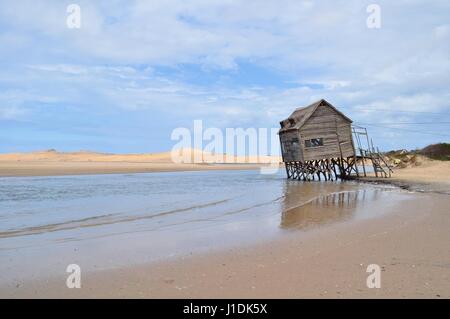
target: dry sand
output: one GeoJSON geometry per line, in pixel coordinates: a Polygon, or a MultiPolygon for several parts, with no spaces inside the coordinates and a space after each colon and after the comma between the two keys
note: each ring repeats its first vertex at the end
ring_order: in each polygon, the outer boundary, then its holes
{"type": "Polygon", "coordinates": [[[170,152],[147,154],[109,154],[83,151],[66,153],[50,150],[40,152],[20,153],[0,154],[0,176],[42,176],[65,175],[94,174],[121,173],[159,172],[176,171],[222,170],[237,169],[256,169],[266,165],[267,162],[272,161],[278,162],[280,158],[264,156],[259,158],[252,156],[246,158],[242,157],[232,157],[230,163],[216,164],[212,163],[222,159],[227,160],[223,155],[212,155],[196,150],[189,150],[193,164],[181,163],[173,163],[170,152]],[[196,154],[200,160],[200,163],[194,163],[194,157],[196,154]]]}
{"type": "Polygon", "coordinates": [[[395,168],[391,178],[375,178],[370,176],[366,178],[360,178],[364,180],[377,183],[391,184],[408,190],[420,192],[430,192],[435,193],[450,194],[450,161],[431,160],[422,156],[418,156],[420,165],[413,165],[406,168],[395,168]]]}
{"type": "Polygon", "coordinates": [[[410,167],[402,169],[395,169],[395,173],[393,177],[399,180],[422,183],[439,183],[450,184],[450,161],[428,160],[422,157],[421,164],[422,165],[410,167]]]}

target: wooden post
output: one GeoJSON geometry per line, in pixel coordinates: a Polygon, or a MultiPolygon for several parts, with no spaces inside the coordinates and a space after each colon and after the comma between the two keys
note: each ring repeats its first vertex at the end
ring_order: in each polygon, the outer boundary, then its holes
{"type": "Polygon", "coordinates": [[[367,176],[365,166],[365,160],[364,153],[362,149],[360,149],[361,158],[363,167],[364,178],[365,177],[367,176]]]}
{"type": "Polygon", "coordinates": [[[355,135],[358,147],[358,149],[360,153],[362,163],[363,167],[364,177],[366,177],[365,160],[364,152],[362,148],[362,145],[360,137],[361,132],[357,132],[353,127],[354,136],[355,135]]]}
{"type": "Polygon", "coordinates": [[[359,171],[357,165],[357,154],[355,148],[354,142],[352,137],[352,133],[350,133],[350,139],[353,150],[354,156],[354,163],[356,170],[357,177],[359,177],[359,171]]]}

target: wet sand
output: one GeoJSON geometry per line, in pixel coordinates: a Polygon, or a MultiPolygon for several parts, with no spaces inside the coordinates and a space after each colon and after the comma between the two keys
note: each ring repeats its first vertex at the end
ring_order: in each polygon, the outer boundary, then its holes
{"type": "MultiPolygon", "coordinates": [[[[341,215],[340,210],[333,209],[328,214],[317,206],[315,211],[326,215],[325,221],[319,217],[315,226],[307,231],[300,231],[305,211],[301,208],[294,208],[289,211],[295,221],[288,220],[288,234],[257,244],[235,246],[201,254],[196,253],[157,262],[119,267],[114,269],[91,271],[82,274],[82,289],[68,289],[65,285],[66,273],[44,280],[38,279],[12,286],[0,287],[0,296],[35,298],[49,297],[66,298],[269,298],[450,298],[450,220],[448,208],[450,201],[447,194],[415,194],[409,200],[398,205],[377,206],[385,210],[381,216],[348,222],[344,218],[337,222],[332,221],[341,215]],[[366,285],[366,269],[369,264],[378,264],[381,269],[381,289],[369,289],[366,285]]],[[[305,213],[314,214],[314,210],[305,213]]]]}

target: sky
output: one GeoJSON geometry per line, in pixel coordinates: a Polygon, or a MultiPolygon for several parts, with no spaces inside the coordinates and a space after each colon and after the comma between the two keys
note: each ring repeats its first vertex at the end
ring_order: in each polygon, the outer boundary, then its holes
{"type": "Polygon", "coordinates": [[[310,1],[196,0],[190,1],[156,0],[60,1],[0,0],[0,153],[56,149],[62,151],[88,150],[120,153],[169,151],[176,142],[170,139],[172,131],[179,127],[192,128],[194,120],[202,119],[204,127],[231,128],[271,128],[290,115],[294,109],[324,98],[350,117],[356,124],[367,127],[374,143],[384,150],[420,148],[432,143],[450,141],[450,2],[446,0],[355,1],[351,0],[310,1]],[[67,5],[76,3],[81,10],[81,28],[67,28],[67,5]],[[367,28],[368,6],[374,3],[381,9],[381,28],[367,28]]]}

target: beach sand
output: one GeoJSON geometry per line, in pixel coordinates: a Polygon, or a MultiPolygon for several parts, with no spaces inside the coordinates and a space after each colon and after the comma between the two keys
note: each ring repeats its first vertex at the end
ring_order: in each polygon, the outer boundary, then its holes
{"type": "Polygon", "coordinates": [[[422,156],[419,156],[421,164],[417,166],[413,165],[406,168],[394,169],[394,172],[391,178],[374,178],[373,176],[369,176],[366,178],[360,178],[364,181],[394,185],[409,190],[419,192],[428,192],[450,194],[450,161],[431,160],[422,156]]]}
{"type": "Polygon", "coordinates": [[[397,170],[392,180],[410,185],[429,185],[429,192],[415,193],[413,199],[399,206],[388,207],[382,216],[350,222],[335,223],[301,233],[294,230],[288,235],[264,243],[238,246],[207,253],[196,254],[147,264],[133,265],[112,269],[92,271],[82,274],[82,289],[68,289],[65,284],[65,275],[48,279],[38,279],[12,287],[0,287],[0,297],[10,297],[41,298],[45,297],[70,298],[291,298],[450,298],[450,197],[444,193],[433,191],[433,185],[439,185],[439,189],[450,190],[450,162],[429,161],[422,166],[397,170]],[[368,288],[366,284],[368,264],[378,264],[381,268],[381,288],[368,288]]]}
{"type": "Polygon", "coordinates": [[[171,157],[171,153],[167,152],[151,154],[108,154],[84,151],[76,152],[66,152],[66,153],[50,150],[40,152],[20,153],[0,154],[0,176],[45,176],[68,175],[95,174],[132,173],[184,171],[219,170],[228,170],[257,169],[268,165],[267,162],[273,160],[277,163],[280,159],[276,157],[263,156],[259,158],[254,156],[246,157],[233,157],[230,163],[210,163],[219,158],[226,160],[222,155],[213,156],[196,150],[189,150],[191,155],[192,163],[173,163],[171,157]],[[202,162],[198,163],[194,162],[194,157],[196,153],[202,162]]]}
{"type": "Polygon", "coordinates": [[[410,182],[423,183],[435,183],[450,184],[450,161],[427,160],[423,160],[423,162],[418,166],[409,167],[404,169],[395,169],[394,179],[402,180],[410,182]]]}
{"type": "Polygon", "coordinates": [[[49,297],[66,298],[260,298],[450,298],[450,223],[448,195],[436,194],[418,194],[417,198],[379,218],[363,220],[355,223],[343,223],[316,229],[301,235],[294,232],[286,237],[263,244],[244,247],[236,247],[216,252],[201,254],[151,264],[123,267],[116,269],[91,272],[82,275],[82,289],[68,289],[65,285],[65,276],[48,280],[37,280],[15,287],[1,288],[0,296],[35,298],[49,297]],[[368,264],[378,264],[381,268],[381,288],[369,289],[366,284],[368,264]]]}

